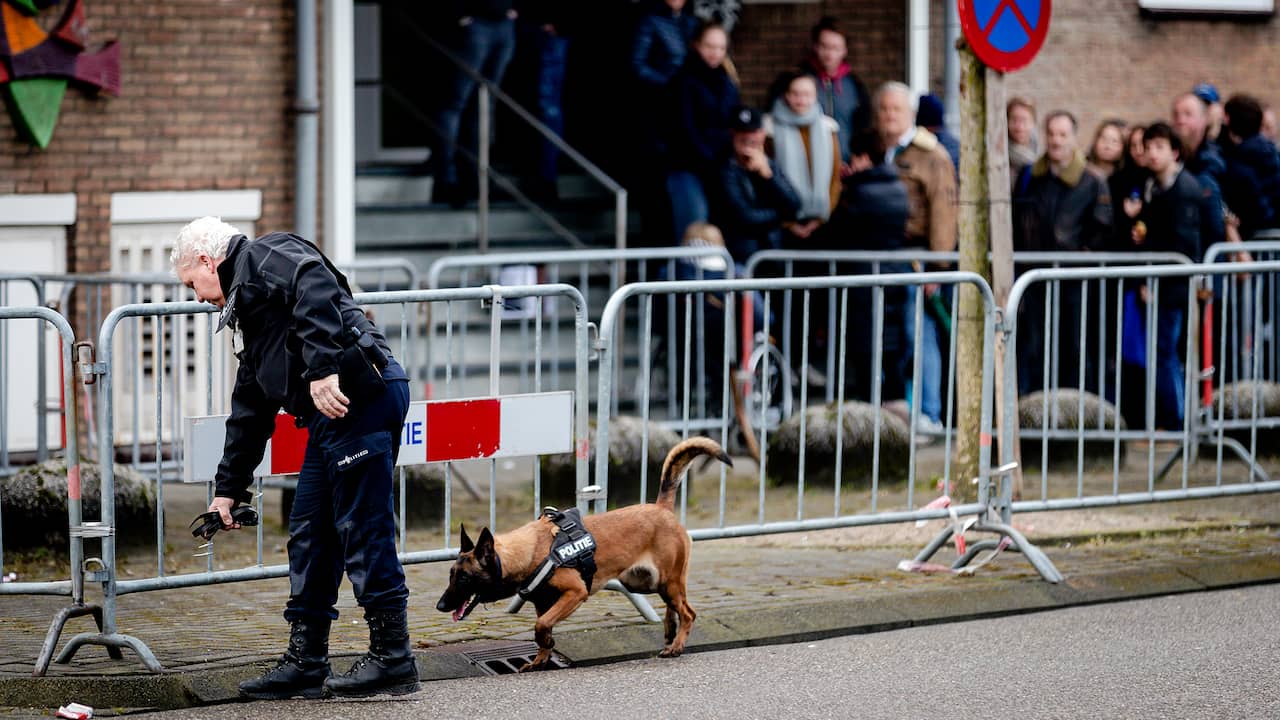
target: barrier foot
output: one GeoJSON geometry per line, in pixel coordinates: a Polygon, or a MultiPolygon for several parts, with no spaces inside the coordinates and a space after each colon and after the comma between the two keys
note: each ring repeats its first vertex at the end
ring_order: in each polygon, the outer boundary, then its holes
{"type": "Polygon", "coordinates": [[[1063,577],[1044,553],[1017,530],[1010,526],[1002,523],[978,523],[973,529],[980,532],[990,532],[1009,537],[1014,547],[1029,560],[1045,581],[1056,584],[1062,581],[1063,577]]]}
{"type": "Polygon", "coordinates": [[[952,526],[948,525],[914,558],[914,562],[923,563],[928,562],[937,551],[943,547],[946,543],[952,537],[954,530],[952,526]]]}
{"type": "MultiPolygon", "coordinates": [[[[32,673],[32,677],[42,677],[46,674],[59,638],[68,620],[89,615],[93,616],[100,632],[102,628],[102,607],[95,605],[85,605],[79,604],[59,610],[54,616],[38,656],[32,673]]],[[[122,655],[118,648],[111,647],[107,650],[113,659],[122,659],[122,655]]]]}
{"type": "Polygon", "coordinates": [[[621,584],[618,580],[614,579],[609,581],[604,588],[606,590],[612,590],[620,593],[630,601],[636,609],[646,621],[656,623],[662,621],[648,600],[644,596],[631,592],[621,584]]]}
{"type": "MultiPolygon", "coordinates": [[[[653,622],[661,622],[660,618],[650,603],[644,596],[633,593],[625,588],[620,582],[615,579],[608,582],[603,589],[618,592],[629,600],[646,621],[653,622]]],[[[523,598],[517,596],[508,604],[507,612],[513,614],[518,613],[525,603],[523,598]]]]}
{"type": "Polygon", "coordinates": [[[1256,475],[1259,482],[1270,482],[1270,477],[1258,464],[1254,458],[1239,441],[1228,437],[1222,437],[1222,445],[1228,448],[1250,467],[1251,475],[1256,475]]]}
{"type": "Polygon", "coordinates": [[[122,658],[120,648],[128,648],[134,651],[147,669],[153,672],[163,672],[163,667],[145,643],[131,636],[121,634],[83,633],[72,638],[55,660],[58,664],[68,664],[81,646],[88,645],[97,645],[106,647],[112,658],[122,658]]]}
{"type": "MultiPolygon", "coordinates": [[[[1256,476],[1259,482],[1270,482],[1270,477],[1240,441],[1227,437],[1222,437],[1222,446],[1227,448],[1243,462],[1249,466],[1251,476],[1256,476]]],[[[1160,482],[1174,467],[1182,454],[1182,450],[1180,446],[1171,452],[1170,456],[1165,462],[1154,478],[1160,482]]],[[[1216,447],[1217,438],[1207,439],[1203,438],[1196,443],[1193,443],[1193,447],[1216,447]]]]}
{"type": "MultiPolygon", "coordinates": [[[[1001,540],[988,539],[976,542],[967,546],[966,552],[955,561],[951,567],[956,570],[965,567],[980,553],[987,550],[995,550],[999,548],[1002,542],[1001,540]]],[[[1020,551],[1018,547],[1008,547],[1007,550],[1020,551]]]]}

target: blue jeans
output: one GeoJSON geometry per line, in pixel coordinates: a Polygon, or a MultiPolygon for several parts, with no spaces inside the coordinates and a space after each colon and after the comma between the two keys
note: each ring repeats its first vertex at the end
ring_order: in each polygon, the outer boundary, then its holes
{"type": "Polygon", "coordinates": [[[667,186],[672,212],[674,244],[679,245],[683,240],[683,236],[689,225],[695,222],[705,222],[709,215],[709,206],[701,180],[692,172],[679,170],[670,172],[667,177],[667,186]]]}
{"type": "MultiPolygon", "coordinates": [[[[562,96],[566,72],[569,41],[565,37],[547,32],[541,27],[525,26],[521,40],[532,45],[538,65],[536,72],[536,84],[537,92],[535,110],[537,118],[558,136],[564,136],[564,123],[562,108],[562,96]]],[[[536,159],[537,178],[553,184],[558,176],[557,167],[560,151],[556,145],[545,139],[541,139],[536,159]]]]}
{"type": "MultiPolygon", "coordinates": [[[[515,39],[514,20],[506,19],[498,21],[475,19],[468,25],[460,28],[457,43],[452,49],[465,63],[493,82],[500,84],[514,51],[515,39]]],[[[475,91],[476,82],[467,74],[459,72],[455,76],[450,95],[440,114],[438,122],[441,139],[434,165],[437,182],[452,184],[459,182],[456,161],[462,118],[475,91]]],[[[475,137],[476,129],[468,124],[468,138],[475,137]]],[[[492,100],[489,109],[492,122],[492,100]]]]}
{"type": "MultiPolygon", "coordinates": [[[[1183,425],[1185,392],[1184,383],[1185,369],[1179,353],[1179,346],[1182,341],[1185,310],[1181,307],[1168,307],[1160,306],[1156,320],[1157,339],[1156,348],[1156,427],[1166,430],[1181,430],[1183,425]]],[[[1177,302],[1170,297],[1167,302],[1172,303],[1177,302]]],[[[1184,293],[1178,297],[1186,298],[1184,293]]]]}
{"type": "Polygon", "coordinates": [[[359,604],[364,610],[404,610],[408,596],[404,573],[396,551],[396,527],[393,503],[392,476],[409,399],[407,380],[388,380],[386,388],[377,398],[354,398],[347,416],[333,421],[316,412],[308,426],[309,436],[289,523],[288,555],[290,571],[290,595],[284,615],[290,622],[307,618],[337,618],[336,599],[344,569],[359,604]]]}
{"type": "MultiPolygon", "coordinates": [[[[937,323],[926,306],[922,312],[921,343],[915,350],[921,353],[920,403],[922,415],[936,422],[941,422],[942,405],[941,400],[941,384],[942,362],[941,353],[938,343],[937,323]]],[[[915,337],[915,308],[923,289],[917,288],[907,292],[907,301],[904,309],[905,317],[906,347],[911,347],[915,337]]],[[[907,366],[902,373],[913,393],[917,391],[913,383],[913,366],[907,366]]]]}

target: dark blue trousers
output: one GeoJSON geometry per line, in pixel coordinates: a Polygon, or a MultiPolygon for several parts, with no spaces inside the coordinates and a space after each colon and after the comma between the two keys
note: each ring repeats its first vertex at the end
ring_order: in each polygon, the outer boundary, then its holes
{"type": "Polygon", "coordinates": [[[290,621],[311,618],[338,618],[335,602],[344,570],[351,582],[358,604],[366,610],[405,610],[408,596],[404,573],[396,551],[392,477],[401,432],[409,401],[408,383],[400,369],[393,363],[384,374],[388,379],[386,389],[376,397],[360,397],[348,390],[352,403],[347,416],[333,421],[316,412],[308,425],[309,437],[289,524],[290,596],[284,616],[290,621]]]}

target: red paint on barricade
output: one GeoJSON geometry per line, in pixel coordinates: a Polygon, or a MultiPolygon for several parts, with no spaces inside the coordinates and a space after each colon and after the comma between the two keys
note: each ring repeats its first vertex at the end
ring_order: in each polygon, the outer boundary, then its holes
{"type": "Polygon", "coordinates": [[[79,501],[82,495],[82,490],[79,464],[69,465],[67,473],[68,481],[68,499],[79,501]]]}
{"type": "Polygon", "coordinates": [[[501,404],[498,398],[427,404],[426,462],[434,462],[489,457],[500,448],[501,431],[501,404]]]}
{"type": "Polygon", "coordinates": [[[300,472],[304,459],[309,434],[307,428],[296,428],[294,416],[287,414],[278,414],[275,420],[275,429],[271,439],[270,454],[271,474],[291,474],[300,472]]]}

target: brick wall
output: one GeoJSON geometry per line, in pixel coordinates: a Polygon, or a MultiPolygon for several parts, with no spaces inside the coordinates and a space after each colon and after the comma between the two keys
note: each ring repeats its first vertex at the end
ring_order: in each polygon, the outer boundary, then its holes
{"type": "Polygon", "coordinates": [[[1172,99],[1201,81],[1213,81],[1225,98],[1236,92],[1248,92],[1267,102],[1280,102],[1280,93],[1274,81],[1274,69],[1280,65],[1280,22],[1274,18],[1259,20],[1152,19],[1139,14],[1137,0],[1055,0],[1049,37],[1032,66],[1010,77],[1009,91],[1030,97],[1042,111],[1060,107],[1073,111],[1081,120],[1082,134],[1089,140],[1098,121],[1113,115],[1139,124],[1169,117],[1172,99]]]}
{"type": "Polygon", "coordinates": [[[293,225],[293,134],[290,110],[294,78],[293,3],[288,0],[238,0],[234,3],[205,0],[87,0],[85,8],[93,43],[116,37],[122,44],[122,90],[119,98],[93,98],[72,87],[65,96],[52,142],[42,151],[18,139],[7,113],[0,113],[0,193],[77,193],[78,215],[68,266],[73,271],[104,270],[108,261],[110,197],[113,192],[257,189],[262,190],[262,228],[283,228],[293,225]]]}
{"type": "Polygon", "coordinates": [[[743,6],[739,22],[734,31],[732,53],[741,75],[743,97],[752,102],[761,103],[769,85],[780,72],[791,69],[805,57],[810,45],[809,30],[825,14],[839,18],[850,44],[850,62],[854,71],[872,90],[883,81],[905,79],[905,19],[906,5],[904,0],[821,0],[817,2],[786,4],[751,4],[743,6]]]}
{"type": "MultiPolygon", "coordinates": [[[[1100,119],[1117,116],[1135,123],[1167,118],[1173,97],[1201,81],[1213,81],[1226,98],[1233,92],[1249,92],[1268,102],[1280,104],[1280,91],[1270,77],[1280,64],[1280,19],[1159,19],[1139,13],[1137,0],[1054,0],[1052,25],[1048,39],[1033,65],[1009,77],[1008,91],[1032,98],[1042,111],[1064,107],[1078,115],[1086,143],[1100,119]]],[[[741,66],[747,97],[758,98],[776,70],[787,67],[806,50],[808,25],[826,13],[840,17],[849,31],[853,67],[872,88],[880,81],[905,78],[905,0],[828,0],[817,3],[746,5],[734,37],[734,54],[741,66]]],[[[930,77],[933,90],[941,96],[944,52],[955,52],[944,42],[945,3],[956,0],[936,0],[930,4],[930,77]]]]}

